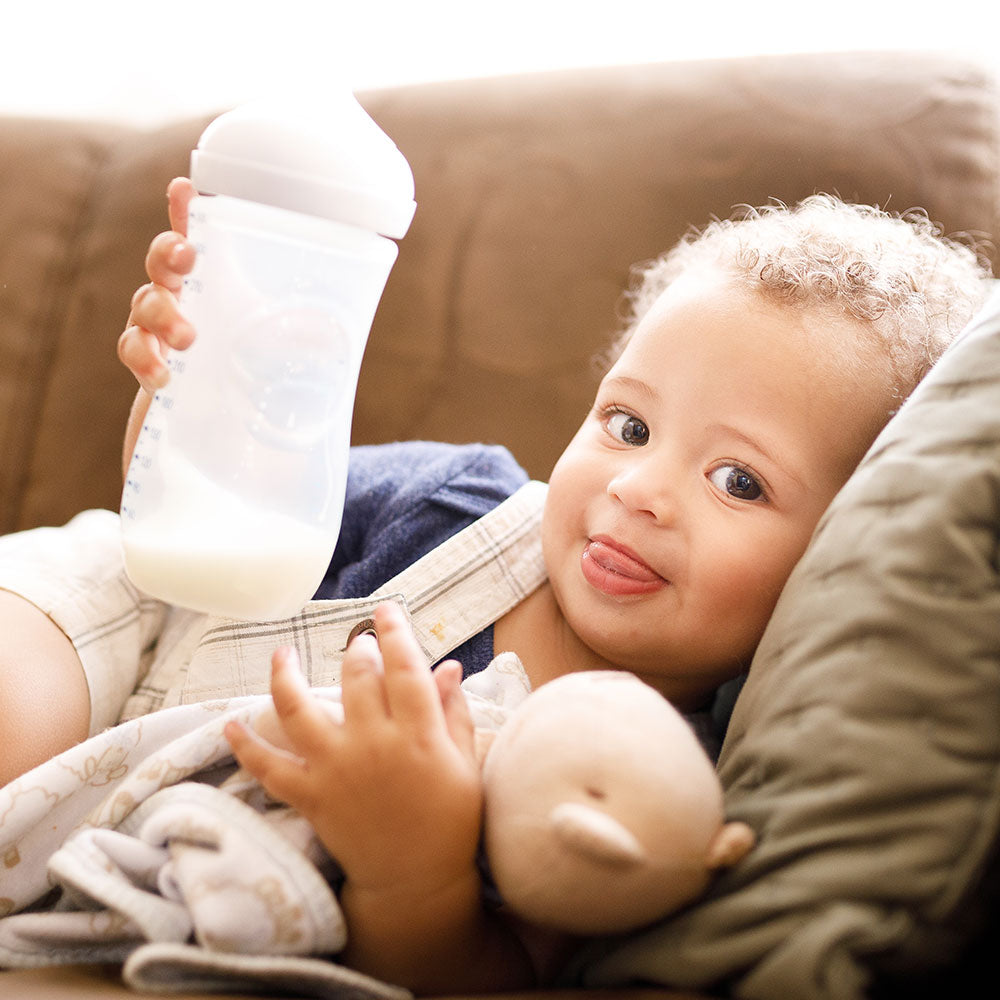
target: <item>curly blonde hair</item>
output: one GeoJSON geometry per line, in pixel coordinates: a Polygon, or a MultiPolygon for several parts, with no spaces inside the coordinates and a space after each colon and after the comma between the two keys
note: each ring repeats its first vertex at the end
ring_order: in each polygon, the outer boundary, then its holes
{"type": "Polygon", "coordinates": [[[947,237],[919,210],[897,216],[874,206],[847,203],[828,194],[812,195],[793,208],[777,203],[758,208],[744,206],[736,216],[690,232],[672,249],[654,261],[636,268],[623,330],[610,357],[618,355],[641,319],[672,281],[694,268],[720,271],[776,301],[805,308],[827,308],[861,321],[871,331],[878,356],[884,358],[896,398],[905,398],[982,304],[991,272],[974,247],[947,237]]]}

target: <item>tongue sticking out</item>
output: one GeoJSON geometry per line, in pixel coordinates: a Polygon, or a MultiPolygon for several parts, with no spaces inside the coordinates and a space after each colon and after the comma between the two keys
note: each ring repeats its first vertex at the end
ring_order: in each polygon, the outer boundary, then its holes
{"type": "Polygon", "coordinates": [[[609,572],[643,582],[652,582],[660,580],[659,576],[643,562],[620,549],[600,541],[591,541],[586,548],[584,556],[591,559],[599,566],[609,572]]]}
{"type": "Polygon", "coordinates": [[[612,597],[628,597],[651,593],[666,585],[667,581],[638,558],[612,544],[599,540],[590,540],[582,553],[581,567],[584,578],[595,589],[612,597]]]}

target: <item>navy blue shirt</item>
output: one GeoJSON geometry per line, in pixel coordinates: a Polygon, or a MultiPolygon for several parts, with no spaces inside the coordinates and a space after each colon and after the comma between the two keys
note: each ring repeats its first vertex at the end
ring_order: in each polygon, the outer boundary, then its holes
{"type": "MultiPolygon", "coordinates": [[[[505,448],[480,444],[458,445],[417,441],[351,448],[345,505],[340,536],[324,580],[315,594],[316,599],[364,598],[458,531],[462,530],[507,498],[528,480],[528,476],[505,448]]],[[[493,658],[493,625],[448,654],[462,662],[464,676],[483,670],[493,658]]]]}

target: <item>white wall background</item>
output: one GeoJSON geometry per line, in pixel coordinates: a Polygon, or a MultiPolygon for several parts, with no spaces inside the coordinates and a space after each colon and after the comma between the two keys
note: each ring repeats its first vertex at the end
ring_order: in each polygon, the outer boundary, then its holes
{"type": "Polygon", "coordinates": [[[300,91],[344,83],[354,89],[400,82],[486,75],[542,68],[823,49],[932,48],[963,50],[1000,66],[1000,4],[995,0],[840,0],[488,0],[97,0],[0,0],[0,112],[115,117],[152,124],[172,117],[214,109],[277,90],[300,91]]]}

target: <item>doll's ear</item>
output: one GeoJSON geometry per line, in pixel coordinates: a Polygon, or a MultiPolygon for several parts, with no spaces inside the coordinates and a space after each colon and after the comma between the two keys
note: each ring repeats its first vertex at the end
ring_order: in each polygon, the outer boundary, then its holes
{"type": "Polygon", "coordinates": [[[740,822],[728,822],[720,829],[709,846],[706,862],[708,869],[715,870],[733,866],[751,850],[756,841],[755,834],[747,824],[740,822]]]}

